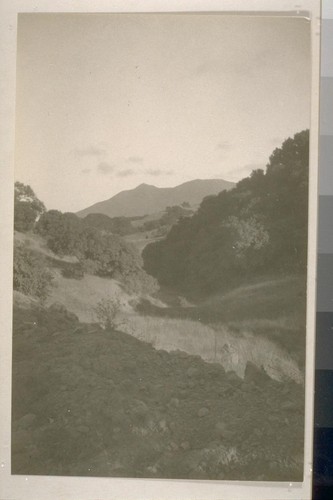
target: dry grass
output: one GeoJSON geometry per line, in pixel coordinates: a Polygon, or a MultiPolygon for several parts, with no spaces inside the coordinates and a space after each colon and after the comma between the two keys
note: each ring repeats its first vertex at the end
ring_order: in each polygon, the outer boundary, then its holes
{"type": "MultiPolygon", "coordinates": [[[[53,284],[45,304],[47,306],[55,302],[65,305],[68,310],[76,314],[81,322],[96,322],[98,319],[94,311],[98,303],[105,298],[112,298],[119,297],[122,310],[126,313],[131,312],[132,308],[128,302],[135,300],[136,296],[130,296],[124,292],[121,286],[116,280],[106,279],[92,275],[86,275],[80,280],[65,278],[62,275],[60,270],[55,267],[51,267],[51,271],[54,277],[53,284]]],[[[15,240],[21,242],[26,242],[30,248],[50,259],[52,263],[71,262],[77,262],[77,258],[72,256],[59,257],[48,248],[44,239],[33,233],[23,233],[15,232],[15,240]]],[[[15,301],[22,303],[22,297],[16,296],[15,301]]]]}
{"type": "Polygon", "coordinates": [[[134,297],[131,297],[123,291],[119,283],[114,280],[106,279],[90,275],[85,275],[83,279],[79,280],[63,278],[59,271],[54,271],[54,286],[51,291],[50,295],[47,300],[46,305],[49,305],[54,302],[58,302],[64,304],[68,310],[75,313],[82,322],[95,322],[97,319],[94,313],[94,309],[99,302],[107,297],[119,297],[121,304],[122,311],[130,312],[132,309],[129,302],[134,297]]]}
{"type": "Polygon", "coordinates": [[[295,276],[290,276],[279,279],[271,280],[265,280],[247,285],[241,286],[225,294],[217,294],[206,299],[199,306],[200,311],[204,315],[224,322],[246,320],[269,319],[278,320],[282,317],[295,318],[296,316],[299,323],[304,322],[305,310],[305,300],[306,294],[305,281],[303,277],[295,276]]]}
{"type": "Polygon", "coordinates": [[[75,256],[66,256],[60,257],[58,256],[48,248],[46,241],[40,236],[34,233],[28,232],[27,233],[15,232],[14,238],[16,242],[23,243],[27,244],[31,249],[37,252],[50,259],[56,260],[60,262],[73,263],[79,262],[75,256]]]}
{"type": "Polygon", "coordinates": [[[295,362],[287,352],[265,337],[255,335],[253,331],[248,329],[242,332],[234,332],[224,324],[211,326],[186,319],[175,319],[130,315],[123,329],[128,333],[142,340],[152,344],[156,349],[162,349],[169,351],[181,350],[193,355],[200,355],[205,361],[221,363],[225,369],[234,371],[243,378],[247,362],[251,362],[259,367],[263,367],[270,377],[276,380],[292,380],[298,383],[303,383],[303,375],[295,362]]]}

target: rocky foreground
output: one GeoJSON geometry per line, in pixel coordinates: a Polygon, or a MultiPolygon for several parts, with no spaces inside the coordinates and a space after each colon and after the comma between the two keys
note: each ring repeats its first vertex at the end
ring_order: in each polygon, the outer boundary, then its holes
{"type": "Polygon", "coordinates": [[[244,381],[231,372],[226,373],[221,365],[206,363],[199,357],[180,352],[157,351],[149,345],[119,331],[104,331],[97,325],[82,325],[74,315],[56,305],[46,309],[38,307],[14,309],[13,360],[12,474],[101,476],[282,481],[302,481],[303,476],[304,388],[292,382],[282,384],[272,380],[263,372],[248,364],[244,381]]]}

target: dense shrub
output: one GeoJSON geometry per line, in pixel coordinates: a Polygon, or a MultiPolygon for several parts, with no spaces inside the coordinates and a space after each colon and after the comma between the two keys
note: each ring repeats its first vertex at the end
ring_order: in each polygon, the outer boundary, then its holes
{"type": "Polygon", "coordinates": [[[136,270],[122,280],[126,292],[131,293],[141,294],[152,294],[158,291],[159,288],[157,280],[140,268],[137,268],[136,270]]]}
{"type": "Polygon", "coordinates": [[[13,285],[14,290],[16,290],[25,294],[39,299],[43,301],[47,298],[52,282],[53,277],[40,254],[36,253],[25,244],[15,244],[14,250],[13,285]]]}
{"type": "Polygon", "coordinates": [[[135,230],[131,222],[130,218],[124,217],[125,216],[111,218],[104,214],[94,213],[89,214],[82,220],[85,226],[96,228],[109,232],[114,234],[125,235],[135,232],[135,230]]]}
{"type": "Polygon", "coordinates": [[[85,240],[85,236],[84,234],[85,228],[81,220],[74,213],[63,213],[57,210],[51,210],[42,214],[42,215],[36,225],[36,232],[46,238],[49,248],[58,255],[73,255],[80,256],[84,252],[85,240]]]}

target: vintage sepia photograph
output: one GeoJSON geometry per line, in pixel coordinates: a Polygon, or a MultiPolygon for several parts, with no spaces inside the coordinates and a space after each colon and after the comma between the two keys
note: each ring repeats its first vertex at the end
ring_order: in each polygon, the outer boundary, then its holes
{"type": "Polygon", "coordinates": [[[62,476],[220,481],[302,482],[304,477],[306,339],[309,179],[309,149],[311,97],[311,22],[306,16],[221,13],[26,13],[18,14],[16,93],[12,385],[11,475],[62,476]]]}

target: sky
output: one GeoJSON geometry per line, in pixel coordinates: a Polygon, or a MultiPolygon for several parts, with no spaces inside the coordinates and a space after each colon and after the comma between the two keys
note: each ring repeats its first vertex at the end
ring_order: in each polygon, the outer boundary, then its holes
{"type": "Polygon", "coordinates": [[[122,190],[131,189],[142,183],[165,187],[174,186],[193,179],[220,178],[235,182],[249,175],[253,169],[265,167],[273,150],[287,138],[308,127],[310,122],[310,23],[304,19],[287,17],[205,14],[20,14],[18,25],[15,170],[15,179],[30,185],[47,208],[74,212],[111,197],[122,190]]]}

